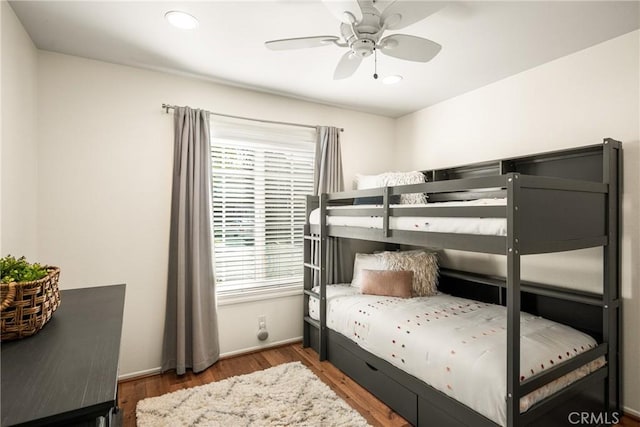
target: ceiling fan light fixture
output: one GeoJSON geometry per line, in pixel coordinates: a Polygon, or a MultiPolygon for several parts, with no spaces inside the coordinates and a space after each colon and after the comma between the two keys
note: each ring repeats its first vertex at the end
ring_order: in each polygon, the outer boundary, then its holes
{"type": "Polygon", "coordinates": [[[198,20],[193,16],[185,12],[179,11],[170,11],[165,14],[165,18],[169,23],[175,27],[180,29],[189,30],[196,29],[199,25],[198,20]]]}
{"type": "Polygon", "coordinates": [[[387,76],[382,79],[382,83],[386,85],[391,85],[396,84],[403,80],[403,77],[400,75],[391,75],[387,76]]]}

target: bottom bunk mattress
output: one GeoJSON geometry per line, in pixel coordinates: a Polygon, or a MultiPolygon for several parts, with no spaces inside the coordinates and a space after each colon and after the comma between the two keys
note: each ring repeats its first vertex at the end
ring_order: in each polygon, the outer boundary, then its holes
{"type": "MultiPolygon", "coordinates": [[[[346,285],[328,285],[327,290],[327,326],[352,340],[362,348],[421,380],[501,425],[506,425],[506,307],[442,294],[431,297],[401,298],[360,294],[359,289],[346,285]]],[[[596,346],[596,341],[589,336],[570,327],[526,313],[521,313],[521,381],[596,346]]],[[[522,397],[519,408],[523,413],[534,404],[604,365],[605,361],[602,357],[522,397]]],[[[319,320],[319,301],[312,297],[309,301],[309,313],[312,318],[319,320]]]]}

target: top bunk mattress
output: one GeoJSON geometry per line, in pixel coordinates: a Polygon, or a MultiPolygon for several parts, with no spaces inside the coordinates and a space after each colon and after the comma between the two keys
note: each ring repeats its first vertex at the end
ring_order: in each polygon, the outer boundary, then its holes
{"type": "MultiPolygon", "coordinates": [[[[442,294],[431,297],[400,298],[361,294],[358,288],[347,285],[328,285],[327,290],[327,326],[353,341],[362,348],[421,380],[501,425],[506,425],[506,307],[442,294]]],[[[593,338],[568,326],[522,312],[521,317],[521,381],[598,345],[593,338]]],[[[606,363],[602,357],[520,398],[520,411],[524,412],[537,402],[594,371],[606,363]]],[[[319,311],[318,298],[310,297],[309,302],[309,316],[317,320],[319,311]]]]}
{"type": "MultiPolygon", "coordinates": [[[[400,217],[390,216],[389,221],[389,229],[396,230],[433,232],[503,236],[507,235],[507,223],[506,218],[441,217],[399,216],[400,217]]],[[[371,228],[383,229],[383,218],[379,216],[343,216],[335,215],[327,215],[327,225],[371,228]]],[[[422,204],[408,204],[389,205],[393,208],[448,207],[481,206],[504,206],[508,203],[506,197],[496,199],[481,199],[466,201],[441,202],[422,204]]],[[[336,206],[327,208],[335,211],[358,208],[357,209],[382,207],[382,205],[352,205],[348,206],[336,206]]],[[[320,221],[320,209],[315,209],[310,213],[309,224],[318,225],[320,221]]]]}

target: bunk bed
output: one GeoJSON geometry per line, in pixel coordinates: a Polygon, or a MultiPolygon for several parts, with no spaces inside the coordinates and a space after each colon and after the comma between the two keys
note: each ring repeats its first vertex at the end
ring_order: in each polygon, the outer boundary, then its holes
{"type": "Polygon", "coordinates": [[[315,348],[321,360],[328,360],[371,392],[415,426],[544,426],[567,425],[570,412],[587,412],[611,416],[620,409],[620,240],[621,142],[606,138],[601,144],[444,169],[424,171],[426,183],[308,196],[307,201],[307,221],[304,234],[304,346],[315,348]],[[363,349],[351,339],[327,326],[328,279],[326,247],[335,238],[380,242],[388,249],[404,245],[505,255],[507,273],[505,278],[445,269],[440,270],[439,290],[449,295],[502,306],[505,313],[506,357],[505,420],[500,424],[385,360],[363,349]],[[521,256],[548,253],[602,247],[603,276],[601,293],[592,293],[521,280],[521,256]],[[521,317],[527,313],[568,326],[593,338],[595,344],[575,356],[558,361],[540,372],[521,379],[521,317]],[[478,232],[445,227],[436,231],[402,226],[403,218],[434,218],[497,222],[499,226],[478,232]],[[521,398],[589,364],[596,366],[579,378],[521,412],[521,398]],[[425,205],[397,205],[392,202],[401,194],[423,193],[429,198],[425,205]],[[377,197],[379,205],[354,205],[354,200],[377,197]],[[500,201],[491,203],[478,203],[477,199],[495,199],[500,201]],[[309,310],[315,301],[318,305],[314,316],[309,310]]]}

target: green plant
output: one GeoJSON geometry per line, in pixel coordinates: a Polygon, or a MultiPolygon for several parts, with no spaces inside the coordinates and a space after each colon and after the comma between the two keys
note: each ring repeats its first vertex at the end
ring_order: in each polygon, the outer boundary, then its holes
{"type": "Polygon", "coordinates": [[[9,255],[3,258],[0,258],[0,277],[2,283],[21,282],[26,282],[38,280],[48,275],[47,266],[43,266],[37,263],[31,264],[27,262],[24,256],[16,259],[14,256],[9,255]]]}

